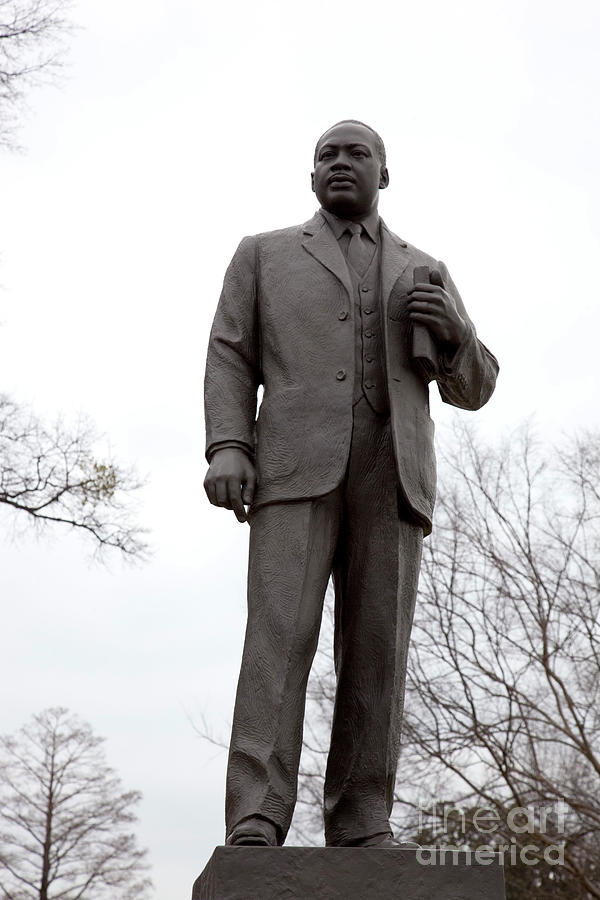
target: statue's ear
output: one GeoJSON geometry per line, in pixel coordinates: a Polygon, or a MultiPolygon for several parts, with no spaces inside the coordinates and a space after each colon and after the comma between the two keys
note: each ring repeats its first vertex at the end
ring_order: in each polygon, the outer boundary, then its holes
{"type": "Polygon", "coordinates": [[[389,184],[389,175],[388,170],[386,166],[381,166],[380,172],[380,176],[379,189],[385,189],[389,184]]]}
{"type": "Polygon", "coordinates": [[[313,192],[315,191],[314,174],[314,172],[312,172],[311,175],[311,187],[313,192]]]}

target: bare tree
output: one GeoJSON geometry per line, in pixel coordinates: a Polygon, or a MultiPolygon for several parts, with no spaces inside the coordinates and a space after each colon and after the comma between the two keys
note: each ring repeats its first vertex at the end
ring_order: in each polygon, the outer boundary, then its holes
{"type": "MultiPolygon", "coordinates": [[[[483,445],[465,428],[456,431],[453,453],[445,458],[445,477],[436,518],[435,538],[426,547],[414,630],[405,730],[408,757],[422,774],[435,763],[448,791],[451,784],[462,802],[494,808],[504,822],[511,807],[536,810],[521,841],[542,846],[564,840],[564,867],[591,897],[600,897],[600,435],[587,432],[552,447],[536,439],[528,427],[513,435],[497,450],[483,445]],[[563,808],[559,834],[547,830],[543,810],[563,808]]],[[[427,781],[420,779],[421,796],[429,794],[427,781]]]]}
{"type": "Polygon", "coordinates": [[[97,457],[94,452],[97,436],[91,426],[83,420],[71,429],[60,422],[49,428],[33,414],[4,395],[0,395],[0,506],[19,514],[19,521],[26,519],[39,526],[54,524],[67,526],[91,537],[98,553],[115,547],[127,558],[143,558],[147,549],[143,539],[143,530],[134,522],[131,495],[142,485],[134,471],[97,457]]]}
{"type": "Polygon", "coordinates": [[[54,708],[38,714],[13,737],[0,737],[0,899],[9,900],[144,900],[151,884],[146,875],[146,851],[137,850],[135,836],[128,830],[137,819],[132,810],[142,796],[136,791],[123,792],[119,779],[106,763],[102,747],[103,739],[94,736],[89,726],[62,708],[54,708]]]}
{"type": "Polygon", "coordinates": [[[71,4],[70,0],[0,0],[0,146],[13,147],[18,115],[22,110],[25,94],[31,87],[55,77],[64,57],[65,49],[65,39],[71,28],[67,14],[71,4]]]}
{"type": "MultiPolygon", "coordinates": [[[[452,440],[443,442],[454,449],[441,459],[440,490],[434,532],[425,545],[408,676],[403,748],[397,785],[396,826],[403,838],[422,833],[423,812],[444,799],[461,810],[492,810],[498,822],[493,836],[483,835],[482,844],[536,845],[541,850],[562,845],[565,865],[542,878],[543,861],[527,875],[522,864],[512,880],[512,897],[600,897],[600,434],[587,433],[549,446],[524,427],[496,448],[484,445],[469,429],[457,426],[452,440]],[[521,808],[531,811],[522,819],[510,818],[521,808]]],[[[335,690],[329,635],[325,636],[310,683],[296,832],[302,839],[317,840],[328,729],[335,690]]],[[[448,842],[443,828],[428,828],[436,844],[448,842]]],[[[473,821],[466,817],[466,826],[473,837],[473,821]]]]}

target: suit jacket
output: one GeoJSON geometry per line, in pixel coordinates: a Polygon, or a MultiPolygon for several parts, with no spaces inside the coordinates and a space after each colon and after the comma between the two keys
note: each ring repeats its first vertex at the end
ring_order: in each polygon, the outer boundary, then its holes
{"type": "MultiPolygon", "coordinates": [[[[350,450],[354,369],[354,308],[352,288],[346,263],[335,237],[320,212],[303,225],[243,238],[228,269],[209,340],[205,379],[206,455],[209,460],[216,444],[236,441],[255,456],[258,479],[253,508],[275,501],[302,499],[322,495],[334,489],[344,476],[350,450]],[[257,389],[262,383],[265,389],[256,421],[257,389]]],[[[478,409],[489,399],[494,389],[498,366],[496,359],[479,340],[444,264],[402,241],[381,222],[381,325],[384,335],[385,361],[399,490],[408,515],[430,532],[436,485],[434,425],[429,415],[428,381],[411,365],[407,290],[412,286],[414,266],[425,265],[439,269],[469,327],[467,335],[451,359],[441,353],[438,385],[443,401],[465,409],[478,409]]]]}

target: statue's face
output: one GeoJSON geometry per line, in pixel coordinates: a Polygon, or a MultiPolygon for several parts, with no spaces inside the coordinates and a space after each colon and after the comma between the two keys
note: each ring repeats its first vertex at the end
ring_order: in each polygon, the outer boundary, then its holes
{"type": "Polygon", "coordinates": [[[386,187],[389,180],[387,169],[382,165],[378,156],[373,133],[363,126],[350,123],[344,123],[334,127],[324,134],[317,145],[315,169],[312,175],[312,186],[323,208],[342,218],[357,219],[365,216],[377,207],[379,190],[386,187]]]}

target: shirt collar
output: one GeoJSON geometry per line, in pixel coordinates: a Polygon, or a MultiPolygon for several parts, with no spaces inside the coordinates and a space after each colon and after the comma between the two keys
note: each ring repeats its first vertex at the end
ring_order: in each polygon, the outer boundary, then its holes
{"type": "MultiPolygon", "coordinates": [[[[325,209],[321,208],[320,212],[332,230],[337,240],[339,240],[341,236],[353,222],[338,217],[325,209]]],[[[374,243],[378,243],[380,217],[376,208],[370,214],[360,221],[360,223],[374,243]]]]}

